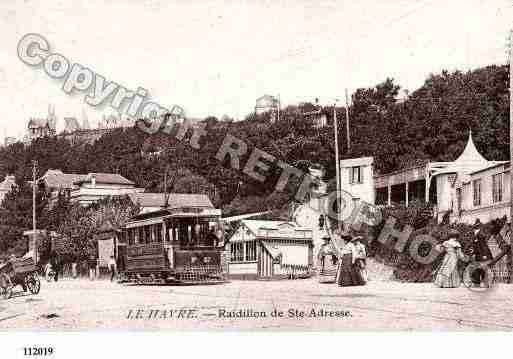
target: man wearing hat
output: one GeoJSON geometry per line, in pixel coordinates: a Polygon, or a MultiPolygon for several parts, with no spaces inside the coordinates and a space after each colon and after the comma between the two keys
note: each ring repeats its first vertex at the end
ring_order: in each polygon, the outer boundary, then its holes
{"type": "MultiPolygon", "coordinates": [[[[473,252],[475,261],[479,263],[485,262],[493,259],[493,256],[489,247],[488,247],[486,235],[484,234],[482,229],[482,225],[479,219],[477,219],[473,226],[474,233],[472,245],[473,252]]],[[[472,282],[479,287],[485,278],[485,271],[482,269],[476,269],[472,274],[472,282]]]]}

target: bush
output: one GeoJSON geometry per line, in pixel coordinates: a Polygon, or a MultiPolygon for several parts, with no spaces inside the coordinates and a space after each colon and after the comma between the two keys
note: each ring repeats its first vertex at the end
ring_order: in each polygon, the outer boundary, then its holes
{"type": "MultiPolygon", "coordinates": [[[[394,276],[396,280],[411,282],[430,282],[434,280],[434,276],[442,261],[443,255],[438,256],[432,263],[426,265],[419,263],[411,257],[408,249],[415,237],[421,235],[431,235],[439,244],[448,239],[448,235],[451,230],[457,230],[460,234],[460,242],[464,253],[469,256],[472,250],[473,230],[472,226],[463,223],[453,224],[438,224],[432,214],[432,208],[426,204],[416,203],[410,207],[382,208],[383,222],[374,228],[372,234],[375,239],[371,244],[369,250],[369,255],[386,264],[395,267],[394,276]],[[410,236],[402,253],[398,253],[395,249],[395,241],[391,240],[384,245],[377,240],[386,220],[390,215],[397,219],[395,228],[402,230],[406,225],[410,225],[414,229],[410,236]]],[[[503,217],[481,225],[481,229],[487,237],[498,233],[506,221],[503,217]]],[[[419,248],[420,254],[427,255],[431,249],[431,245],[427,244],[419,248]]],[[[460,263],[461,271],[466,264],[460,263]]]]}

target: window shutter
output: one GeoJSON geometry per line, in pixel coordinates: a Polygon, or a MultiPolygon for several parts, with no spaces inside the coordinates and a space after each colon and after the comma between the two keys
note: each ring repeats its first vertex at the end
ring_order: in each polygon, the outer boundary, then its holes
{"type": "Polygon", "coordinates": [[[360,182],[363,183],[364,181],[364,168],[366,167],[362,166],[360,168],[360,182]]]}
{"type": "Polygon", "coordinates": [[[354,168],[355,167],[349,167],[349,172],[348,170],[349,176],[349,184],[353,184],[354,174],[353,176],[354,168]]]}

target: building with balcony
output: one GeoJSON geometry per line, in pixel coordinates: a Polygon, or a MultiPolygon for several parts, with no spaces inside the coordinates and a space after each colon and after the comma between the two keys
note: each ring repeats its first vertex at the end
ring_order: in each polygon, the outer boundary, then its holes
{"type": "Polygon", "coordinates": [[[420,165],[396,171],[391,173],[374,176],[374,183],[376,194],[376,205],[392,205],[397,202],[407,205],[413,200],[419,200],[432,203],[435,208],[435,213],[439,221],[446,217],[452,222],[474,223],[477,218],[484,222],[505,216],[509,217],[510,185],[509,187],[510,166],[508,161],[489,161],[482,156],[474,145],[471,131],[462,154],[453,162],[432,162],[428,161],[420,165]]]}

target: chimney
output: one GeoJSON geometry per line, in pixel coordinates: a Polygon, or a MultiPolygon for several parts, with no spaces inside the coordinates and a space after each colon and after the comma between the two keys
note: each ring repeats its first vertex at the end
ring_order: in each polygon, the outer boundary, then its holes
{"type": "Polygon", "coordinates": [[[95,174],[91,174],[91,181],[92,187],[95,187],[96,185],[96,176],[95,174]]]}

